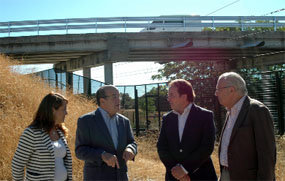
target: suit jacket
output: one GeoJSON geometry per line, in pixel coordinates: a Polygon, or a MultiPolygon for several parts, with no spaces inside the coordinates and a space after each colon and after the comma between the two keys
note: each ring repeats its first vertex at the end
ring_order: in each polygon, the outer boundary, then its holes
{"type": "Polygon", "coordinates": [[[189,172],[188,174],[192,180],[217,180],[217,178],[212,161],[210,156],[214,148],[215,134],[215,129],[213,119],[213,113],[210,111],[202,108],[193,104],[190,111],[187,119],[185,125],[181,141],[181,143],[179,139],[178,124],[178,115],[172,111],[163,116],[162,126],[157,144],[158,153],[161,160],[166,168],[166,180],[175,180],[171,173],[171,169],[178,164],[182,164],[185,169],[189,172]]]}
{"type": "MultiPolygon", "coordinates": [[[[12,174],[13,180],[35,180],[35,181],[42,180],[55,180],[55,159],[54,150],[49,136],[47,132],[33,127],[29,127],[25,129],[20,138],[19,143],[12,161],[12,174]],[[26,175],[24,179],[24,168],[26,168],[26,175]]],[[[66,155],[63,160],[64,160],[64,164],[67,170],[67,180],[72,180],[72,160],[71,153],[66,140],[63,133],[57,128],[57,132],[59,133],[60,137],[65,145],[66,149],[66,155]]]]}
{"type": "MultiPolygon", "coordinates": [[[[235,124],[233,128],[228,147],[228,163],[230,176],[231,180],[274,180],[275,176],[274,172],[275,168],[276,158],[276,152],[274,132],[272,117],[269,110],[265,105],[258,101],[250,98],[246,96],[235,124]]],[[[219,155],[220,153],[221,145],[220,143],[219,150],[219,155]]],[[[226,123],[225,124],[222,133],[223,134],[226,123]]]]}
{"type": "Polygon", "coordinates": [[[127,166],[125,161],[122,157],[124,151],[127,147],[131,149],[137,155],[137,145],[135,141],[129,121],[127,118],[119,114],[118,115],[117,125],[118,133],[118,144],[117,149],[115,149],[112,138],[104,121],[100,111],[98,109],[95,111],[82,116],[78,119],[76,135],[75,149],[76,157],[84,161],[84,180],[127,180],[127,166]],[[110,167],[102,160],[101,155],[104,151],[112,154],[116,155],[119,163],[120,169],[110,167]]]}

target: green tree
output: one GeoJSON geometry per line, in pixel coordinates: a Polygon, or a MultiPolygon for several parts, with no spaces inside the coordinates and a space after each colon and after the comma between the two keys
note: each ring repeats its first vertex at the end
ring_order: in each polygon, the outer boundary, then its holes
{"type": "MultiPolygon", "coordinates": [[[[156,87],[154,87],[148,92],[147,93],[148,111],[151,112],[157,111],[158,109],[158,88],[156,87]]],[[[165,100],[165,98],[167,94],[167,86],[165,85],[159,87],[159,96],[160,104],[164,98],[165,100]]],[[[145,111],[146,111],[146,105],[145,96],[146,96],[145,94],[137,99],[140,99],[138,100],[139,104],[139,108],[145,111]]],[[[164,106],[162,105],[161,105],[159,106],[164,106]]]]}
{"type": "Polygon", "coordinates": [[[285,64],[280,64],[282,65],[275,65],[269,66],[269,70],[272,71],[284,71],[285,69],[285,64]]]}
{"type": "Polygon", "coordinates": [[[122,94],[124,93],[120,93],[121,99],[121,105],[123,109],[134,109],[134,99],[130,97],[128,93],[122,94]]]}
{"type": "MultiPolygon", "coordinates": [[[[272,24],[272,27],[244,27],[243,29],[240,27],[218,27],[214,28],[214,29],[209,27],[203,28],[202,32],[203,31],[236,31],[234,32],[246,31],[255,32],[255,33],[259,32],[274,31],[274,26],[273,28],[274,23],[273,20],[261,21],[263,20],[257,20],[256,23],[272,24]]],[[[276,31],[285,31],[285,27],[278,27],[277,26],[276,31]]],[[[250,23],[250,21],[247,22],[247,23],[250,23]]],[[[246,23],[246,22],[245,20],[244,23],[246,23]]],[[[275,22],[278,23],[278,22],[279,21],[275,22]]]]}
{"type": "Polygon", "coordinates": [[[172,62],[165,63],[163,68],[159,69],[158,72],[160,74],[154,75],[153,74],[152,79],[156,79],[161,80],[162,78],[166,78],[167,80],[182,79],[191,80],[196,79],[200,79],[209,78],[214,76],[218,76],[221,72],[222,71],[220,63],[210,62],[203,62],[199,61],[199,62],[182,61],[176,62],[172,61],[172,62]]]}

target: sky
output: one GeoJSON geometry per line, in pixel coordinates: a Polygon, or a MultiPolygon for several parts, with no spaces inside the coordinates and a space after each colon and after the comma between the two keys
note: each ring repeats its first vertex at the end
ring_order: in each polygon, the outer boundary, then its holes
{"type": "MultiPolygon", "coordinates": [[[[149,16],[172,15],[199,15],[204,16],[208,15],[213,16],[260,16],[264,15],[281,16],[285,16],[285,11],[271,14],[273,12],[285,8],[284,0],[199,0],[115,0],[0,0],[0,22],[15,21],[53,19],[78,18],[105,17],[126,17],[149,16]]],[[[151,81],[151,75],[157,73],[157,69],[162,67],[162,65],[148,62],[128,63],[117,63],[113,65],[114,74],[114,85],[134,85],[154,82],[158,82],[158,80],[151,81]]],[[[91,78],[98,80],[104,81],[104,71],[102,66],[97,68],[92,68],[91,78]]],[[[33,66],[25,66],[26,69],[40,70],[50,68],[52,68],[52,65],[37,66],[31,65],[33,66]]],[[[77,74],[83,74],[80,70],[77,74]]]]}

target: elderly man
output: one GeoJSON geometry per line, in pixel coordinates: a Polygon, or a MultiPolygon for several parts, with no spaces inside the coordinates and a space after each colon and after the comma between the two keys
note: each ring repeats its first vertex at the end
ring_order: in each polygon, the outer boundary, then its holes
{"type": "Polygon", "coordinates": [[[166,169],[165,180],[217,180],[217,178],[213,164],[210,156],[214,148],[215,134],[215,129],[213,119],[213,113],[210,111],[200,107],[194,104],[195,93],[190,82],[182,79],[172,81],[169,85],[168,100],[173,110],[163,116],[162,126],[157,144],[158,153],[160,158],[166,169]]]}
{"type": "Polygon", "coordinates": [[[274,180],[275,176],[274,172],[276,160],[276,152],[274,132],[272,117],[269,110],[265,105],[258,101],[250,98],[247,94],[246,84],[242,77],[238,74],[233,72],[228,72],[221,75],[218,80],[215,93],[221,105],[225,106],[228,111],[225,124],[222,131],[219,149],[219,156],[221,175],[221,180],[274,180]]]}
{"type": "Polygon", "coordinates": [[[125,117],[117,113],[120,107],[119,92],[114,86],[108,85],[100,88],[96,94],[97,103],[99,107],[96,111],[87,114],[80,117],[78,120],[76,135],[75,152],[78,159],[84,160],[84,180],[128,180],[127,171],[127,160],[134,160],[134,158],[137,153],[137,145],[134,138],[129,120],[125,117]]]}

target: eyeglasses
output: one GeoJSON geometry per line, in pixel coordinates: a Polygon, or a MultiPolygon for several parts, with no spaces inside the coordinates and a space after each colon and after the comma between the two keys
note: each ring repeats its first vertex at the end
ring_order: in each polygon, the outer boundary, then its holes
{"type": "Polygon", "coordinates": [[[224,87],[216,88],[216,91],[219,91],[226,88],[233,87],[231,86],[226,86],[224,87]]]}

